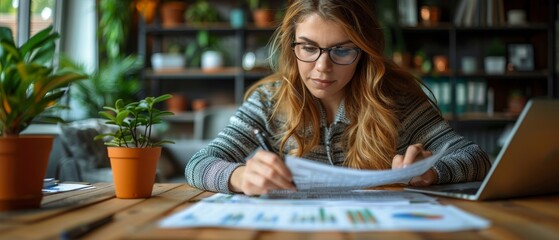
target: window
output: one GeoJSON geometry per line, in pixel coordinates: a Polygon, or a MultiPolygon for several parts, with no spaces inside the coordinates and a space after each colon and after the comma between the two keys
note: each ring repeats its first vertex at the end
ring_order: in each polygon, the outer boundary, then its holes
{"type": "Polygon", "coordinates": [[[0,1],[0,26],[5,27],[11,28],[14,35],[15,36],[17,36],[17,14],[18,0],[7,0],[5,1],[0,1]]]}
{"type": "Polygon", "coordinates": [[[50,25],[54,24],[55,1],[53,0],[32,0],[31,3],[30,26],[30,36],[49,26],[50,25]]]}
{"type": "Polygon", "coordinates": [[[56,0],[8,0],[6,1],[0,1],[0,26],[9,27],[12,31],[18,42],[23,42],[34,34],[50,25],[55,23],[54,19],[56,7],[56,0]],[[22,13],[18,18],[18,12],[22,13]],[[24,13],[28,11],[28,15],[24,13]]]}

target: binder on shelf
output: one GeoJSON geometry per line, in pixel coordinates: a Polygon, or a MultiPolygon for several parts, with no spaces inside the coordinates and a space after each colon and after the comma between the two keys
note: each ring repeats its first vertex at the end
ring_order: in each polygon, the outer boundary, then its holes
{"type": "Polygon", "coordinates": [[[467,82],[467,92],[468,96],[467,103],[467,108],[468,112],[476,112],[478,113],[486,111],[487,89],[486,82],[482,79],[472,79],[467,82]]]}
{"type": "Polygon", "coordinates": [[[451,105],[452,89],[450,81],[448,78],[441,78],[437,80],[440,82],[441,87],[440,92],[441,96],[440,101],[441,101],[439,105],[442,113],[444,114],[451,113],[452,110],[451,105]]]}
{"type": "Polygon", "coordinates": [[[461,115],[467,112],[467,101],[467,92],[466,81],[463,79],[458,79],[456,83],[456,113],[457,115],[461,115]]]}
{"type": "Polygon", "coordinates": [[[432,78],[424,77],[423,80],[432,93],[432,97],[428,91],[427,95],[434,99],[443,115],[451,113],[451,98],[452,92],[450,81],[448,78],[432,78]]]}

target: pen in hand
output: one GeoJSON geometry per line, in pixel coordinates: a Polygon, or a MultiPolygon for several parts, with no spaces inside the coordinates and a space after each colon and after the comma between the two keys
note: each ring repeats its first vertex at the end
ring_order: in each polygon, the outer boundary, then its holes
{"type": "Polygon", "coordinates": [[[94,220],[93,221],[78,225],[63,231],[60,235],[60,239],[76,239],[96,229],[109,222],[113,220],[113,214],[94,220]]]}
{"type": "MultiPolygon", "coordinates": [[[[267,139],[266,135],[261,131],[258,129],[254,129],[253,131],[261,148],[266,151],[272,152],[276,154],[279,154],[273,150],[273,148],[267,139]]],[[[292,186],[296,186],[293,180],[290,182],[294,185],[292,186]]]]}
{"type": "Polygon", "coordinates": [[[268,141],[264,133],[257,129],[253,129],[254,133],[255,134],[261,148],[266,151],[272,152],[277,154],[273,149],[271,145],[268,141]]]}

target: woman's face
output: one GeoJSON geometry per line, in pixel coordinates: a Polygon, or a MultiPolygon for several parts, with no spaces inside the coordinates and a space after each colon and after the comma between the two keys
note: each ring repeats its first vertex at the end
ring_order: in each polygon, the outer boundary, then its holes
{"type": "Polygon", "coordinates": [[[331,51],[323,51],[319,58],[313,62],[305,62],[297,59],[299,73],[305,85],[314,96],[320,99],[324,102],[339,103],[343,97],[344,93],[343,89],[352,78],[359,60],[359,50],[357,53],[356,59],[348,65],[343,65],[337,64],[332,61],[331,57],[339,62],[348,63],[355,55],[356,47],[349,39],[338,24],[331,21],[325,20],[314,14],[308,16],[296,26],[295,35],[295,42],[297,46],[294,51],[298,51],[297,57],[308,55],[316,56],[321,50],[315,47],[324,48],[335,48],[331,51]]]}

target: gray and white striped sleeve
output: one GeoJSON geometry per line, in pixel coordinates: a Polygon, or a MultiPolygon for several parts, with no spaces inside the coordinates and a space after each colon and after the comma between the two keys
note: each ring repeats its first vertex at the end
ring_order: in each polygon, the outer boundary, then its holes
{"type": "Polygon", "coordinates": [[[411,98],[407,98],[401,112],[401,119],[400,137],[397,152],[401,154],[405,153],[406,149],[410,144],[421,143],[429,151],[436,152],[448,143],[449,147],[446,154],[435,164],[434,169],[438,174],[438,184],[471,181],[478,181],[483,179],[487,173],[491,164],[487,154],[476,144],[459,135],[442,117],[436,108],[427,101],[411,98]]]}
{"type": "Polygon", "coordinates": [[[210,144],[194,155],[185,168],[185,174],[186,182],[192,186],[197,188],[215,192],[230,193],[229,184],[229,180],[232,173],[236,168],[245,164],[246,159],[258,146],[258,144],[252,135],[252,130],[256,128],[266,131],[269,127],[268,120],[268,114],[271,104],[269,100],[271,93],[264,88],[260,88],[248,98],[231,118],[229,123],[210,144]]]}

